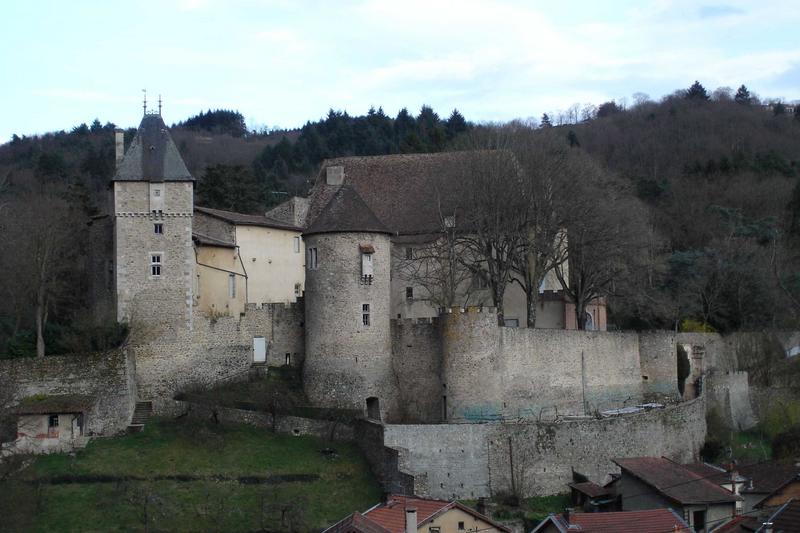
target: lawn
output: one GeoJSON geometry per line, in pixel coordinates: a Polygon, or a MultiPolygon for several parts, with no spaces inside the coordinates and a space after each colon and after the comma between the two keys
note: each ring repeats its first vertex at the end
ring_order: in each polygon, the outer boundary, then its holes
{"type": "Polygon", "coordinates": [[[313,531],[333,523],[355,510],[364,510],[380,500],[380,489],[355,445],[337,442],[333,446],[335,454],[321,452],[332,445],[316,438],[276,434],[246,426],[179,421],[152,420],[141,433],[110,439],[96,439],[84,450],[73,455],[59,454],[39,457],[5,486],[0,486],[0,530],[67,531],[313,531]]]}

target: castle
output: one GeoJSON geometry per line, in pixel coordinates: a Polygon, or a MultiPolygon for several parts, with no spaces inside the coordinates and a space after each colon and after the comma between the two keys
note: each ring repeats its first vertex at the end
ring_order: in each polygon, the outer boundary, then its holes
{"type": "MultiPolygon", "coordinates": [[[[536,485],[523,490],[527,495],[558,492],[574,467],[598,482],[615,468],[610,460],[619,456],[662,455],[687,461],[696,457],[705,435],[706,399],[698,385],[710,368],[736,370],[725,354],[734,350],[717,337],[658,332],[607,332],[604,302],[590,304],[585,322],[596,329],[576,331],[574,313],[552,274],[544,279],[536,329],[524,327],[525,295],[508,288],[502,325],[479,276],[460,281],[457,304],[443,309],[409,270],[442,227],[453,228],[459,223],[448,195],[439,193],[442,180],[455,179],[463,153],[424,154],[341,158],[325,162],[308,198],[293,198],[262,215],[246,215],[194,206],[194,183],[160,115],[147,113],[126,152],[121,133],[117,134],[118,162],[108,213],[91,220],[94,282],[91,288],[98,318],[128,322],[131,336],[123,350],[87,361],[87,371],[79,372],[70,358],[10,362],[0,376],[15,389],[15,397],[80,395],[81,403],[66,407],[82,415],[77,434],[112,434],[131,425],[137,403],[164,415],[185,414],[186,405],[175,398],[179,393],[243,379],[270,366],[291,365],[301,368],[306,395],[314,407],[345,409],[362,413],[357,439],[385,488],[441,497],[477,497],[508,489],[509,453],[520,454],[536,485]],[[690,346],[691,383],[683,384],[677,373],[677,345],[690,346]]],[[[744,375],[722,376],[710,389],[734,422],[752,423],[744,375]]]]}

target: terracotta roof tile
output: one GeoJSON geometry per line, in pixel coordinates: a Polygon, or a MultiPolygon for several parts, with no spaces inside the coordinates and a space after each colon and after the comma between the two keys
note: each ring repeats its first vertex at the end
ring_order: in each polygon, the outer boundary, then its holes
{"type": "MultiPolygon", "coordinates": [[[[546,519],[557,526],[561,531],[574,531],[582,533],[660,533],[683,532],[688,533],[692,531],[683,519],[671,509],[658,509],[639,511],[588,513],[575,513],[570,515],[568,524],[563,515],[551,515],[546,519]]],[[[541,523],[533,532],[537,531],[546,523],[541,523]]]]}
{"type": "Polygon", "coordinates": [[[588,481],[587,482],[575,483],[569,483],[568,485],[572,488],[592,498],[595,498],[612,494],[614,492],[606,488],[602,487],[592,482],[588,481]]]}
{"type": "MultiPolygon", "coordinates": [[[[702,503],[719,503],[735,502],[740,498],[713,482],[679,464],[664,458],[646,457],[635,458],[615,459],[614,462],[627,472],[651,486],[666,497],[681,504],[702,503]]],[[[623,494],[623,501],[627,496],[623,494]]]]}

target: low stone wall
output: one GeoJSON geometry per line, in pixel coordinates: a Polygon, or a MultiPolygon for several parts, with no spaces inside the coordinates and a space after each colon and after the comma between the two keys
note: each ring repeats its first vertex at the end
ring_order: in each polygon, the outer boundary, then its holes
{"type": "Polygon", "coordinates": [[[135,383],[132,377],[134,363],[126,350],[120,349],[103,353],[0,360],[0,389],[12,391],[11,396],[17,402],[27,397],[38,395],[86,395],[96,397],[95,405],[86,415],[85,434],[90,435],[111,435],[125,430],[130,421],[136,401],[135,383]]]}
{"type": "MultiPolygon", "coordinates": [[[[525,496],[554,494],[566,491],[574,470],[601,484],[610,473],[620,472],[611,459],[623,457],[652,456],[665,456],[680,462],[687,462],[696,459],[706,436],[705,396],[692,401],[660,409],[602,419],[582,419],[548,423],[540,422],[432,425],[387,425],[383,435],[383,445],[407,454],[406,467],[414,477],[424,476],[428,496],[440,498],[474,498],[512,492],[514,488],[525,496]]],[[[391,478],[391,472],[382,472],[378,475],[391,478]]],[[[383,464],[384,469],[394,466],[383,464]]]]}
{"type": "MultiPolygon", "coordinates": [[[[189,417],[200,420],[213,420],[222,424],[228,423],[245,424],[260,428],[273,430],[273,418],[271,414],[263,412],[205,405],[192,402],[177,401],[179,408],[189,417]]],[[[274,425],[274,430],[279,433],[291,434],[296,436],[309,435],[328,440],[339,441],[354,441],[354,429],[352,425],[342,423],[291,416],[279,415],[274,425]]]]}

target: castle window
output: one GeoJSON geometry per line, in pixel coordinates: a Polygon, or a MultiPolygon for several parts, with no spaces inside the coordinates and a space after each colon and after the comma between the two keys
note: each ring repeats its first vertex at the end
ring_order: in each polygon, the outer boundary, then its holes
{"type": "Polygon", "coordinates": [[[366,303],[362,305],[362,322],[364,326],[370,326],[370,304],[366,303]]]}
{"type": "Polygon", "coordinates": [[[299,283],[295,283],[294,288],[294,293],[295,297],[301,297],[302,295],[302,285],[299,283]]]}
{"type": "Polygon", "coordinates": [[[234,299],[232,298],[236,298],[236,275],[234,274],[229,274],[228,281],[228,286],[229,298],[234,299]]]}
{"type": "Polygon", "coordinates": [[[405,250],[405,256],[406,260],[412,260],[413,258],[413,248],[409,247],[406,247],[405,250]]]}
{"type": "Polygon", "coordinates": [[[155,223],[154,226],[154,234],[160,235],[163,234],[163,223],[155,223]]]}
{"type": "Polygon", "coordinates": [[[318,252],[317,248],[311,247],[313,248],[308,248],[307,261],[307,268],[310,270],[316,270],[318,267],[318,252]]]}
{"type": "Polygon", "coordinates": [[[161,276],[162,270],[162,253],[151,253],[150,256],[150,272],[151,276],[157,277],[161,276]]]}
{"type": "Polygon", "coordinates": [[[405,291],[406,295],[406,299],[413,299],[413,287],[406,287],[405,291]]]}
{"type": "Polygon", "coordinates": [[[294,236],[293,241],[294,253],[300,253],[301,245],[301,240],[299,236],[294,236]]]}
{"type": "Polygon", "coordinates": [[[154,191],[154,195],[155,197],[159,197],[161,196],[161,192],[160,189],[155,189],[154,191]]]}

